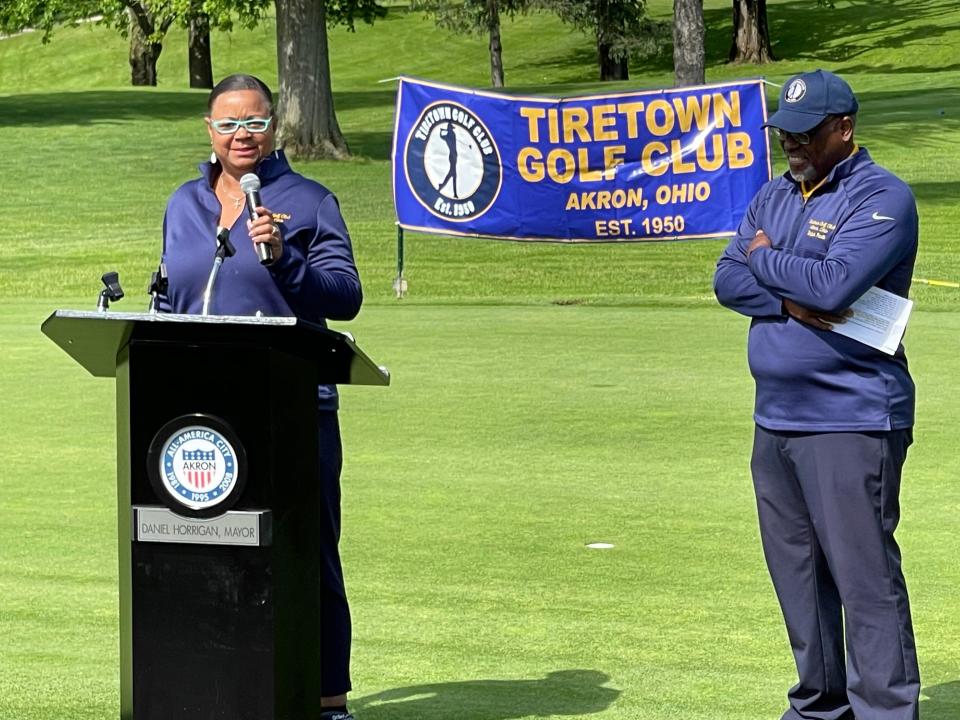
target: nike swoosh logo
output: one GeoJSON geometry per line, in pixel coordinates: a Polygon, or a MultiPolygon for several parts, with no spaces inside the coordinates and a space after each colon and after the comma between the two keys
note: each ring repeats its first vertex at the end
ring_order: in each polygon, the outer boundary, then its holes
{"type": "Polygon", "coordinates": [[[877,221],[882,220],[894,220],[894,218],[882,215],[881,215],[876,211],[872,214],[872,219],[877,221]]]}

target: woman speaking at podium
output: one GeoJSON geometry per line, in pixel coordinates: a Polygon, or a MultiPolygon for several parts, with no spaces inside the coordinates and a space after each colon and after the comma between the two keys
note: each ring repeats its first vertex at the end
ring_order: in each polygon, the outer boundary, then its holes
{"type": "MultiPolygon", "coordinates": [[[[262,81],[250,75],[236,74],[224,78],[209,94],[206,122],[212,148],[210,159],[199,167],[201,176],[180,186],[169,200],[164,220],[162,261],[167,268],[168,288],[157,300],[160,312],[192,314],[294,316],[316,323],[355,318],[363,298],[350,240],[336,197],[323,186],[292,171],[282,151],[276,149],[272,93],[262,81]],[[221,229],[229,229],[229,243],[236,252],[225,263],[213,289],[206,288],[221,229]],[[241,189],[241,178],[252,173],[259,179],[259,192],[250,193],[249,177],[241,189]]],[[[326,505],[321,510],[321,663],[323,720],[353,720],[346,708],[346,695],[350,688],[349,667],[351,624],[338,549],[340,530],[340,474],[342,454],[337,415],[338,399],[333,385],[319,388],[320,491],[326,505]]]]}

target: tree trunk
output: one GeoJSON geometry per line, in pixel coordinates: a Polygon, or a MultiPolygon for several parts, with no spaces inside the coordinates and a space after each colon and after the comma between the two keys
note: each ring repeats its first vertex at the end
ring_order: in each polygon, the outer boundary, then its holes
{"type": "Polygon", "coordinates": [[[502,61],[502,51],[498,0],[487,0],[487,20],[489,35],[489,44],[491,79],[491,85],[496,88],[504,88],[504,73],[502,61]]]}
{"type": "Polygon", "coordinates": [[[335,115],[332,92],[326,22],[326,0],[275,0],[276,12],[279,89],[278,117],[279,121],[278,144],[295,157],[345,159],[351,155],[341,132],[335,115]]]}
{"type": "Polygon", "coordinates": [[[129,61],[131,68],[131,85],[136,86],[157,86],[157,75],[156,64],[162,48],[161,43],[148,41],[154,30],[152,19],[132,7],[128,7],[129,25],[129,61]]]}
{"type": "Polygon", "coordinates": [[[705,81],[705,52],[704,43],[705,31],[703,13],[703,0],[674,0],[674,19],[673,26],[675,86],[702,85],[705,81]]]}
{"type": "Polygon", "coordinates": [[[597,55],[601,81],[616,80],[629,80],[628,63],[628,58],[625,56],[619,59],[616,59],[610,56],[611,46],[599,40],[597,42],[597,55]]]}
{"type": "Polygon", "coordinates": [[[202,13],[190,18],[188,33],[188,42],[189,87],[194,88],[205,88],[212,89],[214,85],[213,78],[210,38],[209,17],[202,13]]]}
{"type": "Polygon", "coordinates": [[[775,59],[772,52],[767,21],[766,0],[733,0],[733,41],[729,55],[730,62],[765,63],[775,59]]]}

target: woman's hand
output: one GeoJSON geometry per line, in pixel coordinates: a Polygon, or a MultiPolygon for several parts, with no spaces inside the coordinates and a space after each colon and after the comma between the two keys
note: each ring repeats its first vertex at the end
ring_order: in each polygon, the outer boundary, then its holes
{"type": "Polygon", "coordinates": [[[256,206],[257,217],[254,221],[247,220],[249,235],[254,244],[264,243],[269,244],[272,250],[273,262],[279,260],[283,253],[283,241],[280,226],[274,222],[272,212],[264,206],[256,206]]]}

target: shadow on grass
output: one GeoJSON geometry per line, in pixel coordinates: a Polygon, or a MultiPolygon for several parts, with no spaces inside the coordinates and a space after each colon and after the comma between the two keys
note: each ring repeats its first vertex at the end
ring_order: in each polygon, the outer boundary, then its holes
{"type": "Polygon", "coordinates": [[[857,137],[869,147],[871,142],[878,140],[906,148],[941,147],[946,139],[960,131],[960,89],[919,88],[911,91],[870,91],[857,94],[861,104],[857,137]]]}
{"type": "Polygon", "coordinates": [[[944,204],[955,205],[957,198],[957,183],[953,182],[922,182],[911,182],[910,186],[917,200],[922,203],[944,204]]]}
{"type": "Polygon", "coordinates": [[[924,74],[956,71],[960,70],[960,63],[956,63],[949,65],[937,65],[934,69],[927,65],[923,66],[917,65],[867,64],[848,66],[844,67],[843,74],[847,75],[852,74],[870,73],[875,74],[924,74]]]}
{"type": "Polygon", "coordinates": [[[206,109],[206,97],[203,93],[138,90],[123,91],[85,91],[10,95],[3,99],[5,125],[42,127],[83,125],[140,120],[178,120],[202,117],[206,109]]]}
{"type": "MultiPolygon", "coordinates": [[[[11,95],[3,98],[4,122],[6,126],[33,127],[83,126],[137,122],[196,120],[199,125],[206,110],[206,97],[205,93],[140,90],[117,90],[113,91],[86,91],[11,95]]],[[[395,96],[395,89],[366,92],[344,92],[335,94],[336,109],[343,112],[381,108],[383,112],[392,116],[395,96]]],[[[347,139],[353,153],[365,157],[380,159],[389,158],[393,132],[360,131],[351,133],[349,126],[346,130],[347,139]]]]}
{"type": "Polygon", "coordinates": [[[366,720],[510,720],[527,717],[564,716],[580,716],[602,712],[616,700],[621,691],[603,685],[611,679],[604,672],[580,669],[551,672],[539,680],[479,680],[418,685],[388,690],[352,700],[350,705],[366,720]]]}
{"type": "Polygon", "coordinates": [[[953,681],[929,687],[924,687],[923,694],[927,696],[926,699],[922,699],[920,704],[921,716],[925,720],[956,720],[960,715],[960,681],[953,681]]]}
{"type": "MultiPolygon", "coordinates": [[[[589,82],[597,80],[599,76],[599,70],[597,66],[596,51],[588,47],[576,49],[560,57],[553,55],[547,55],[518,62],[512,66],[511,71],[531,73],[543,73],[544,81],[549,80],[551,85],[556,84],[589,82]]],[[[507,80],[509,84],[510,78],[508,73],[507,80]]]]}
{"type": "Polygon", "coordinates": [[[374,160],[386,160],[391,158],[393,136],[392,132],[361,132],[345,130],[345,137],[352,155],[356,157],[374,160]]]}
{"type": "MultiPolygon", "coordinates": [[[[943,14],[957,10],[955,0],[917,0],[879,3],[872,0],[839,3],[836,8],[818,7],[813,0],[794,0],[790,2],[768,5],[768,23],[774,56],[781,60],[809,60],[823,64],[847,62],[868,51],[880,48],[894,50],[916,43],[937,43],[938,39],[958,28],[943,23],[943,14]]],[[[726,63],[732,40],[732,11],[728,7],[704,10],[706,57],[708,66],[726,63]]],[[[888,72],[905,73],[957,69],[956,65],[945,68],[915,67],[890,64],[883,67],[868,65],[847,68],[845,72],[888,72]]]]}
{"type": "MultiPolygon", "coordinates": [[[[82,125],[143,120],[180,120],[203,117],[206,111],[206,92],[187,91],[133,90],[106,90],[45,93],[33,93],[10,95],[3,98],[4,125],[43,127],[82,125]]],[[[392,114],[396,88],[365,92],[343,92],[333,94],[337,111],[380,108],[392,114]]]]}
{"type": "Polygon", "coordinates": [[[396,96],[396,84],[389,84],[382,90],[334,92],[334,99],[336,112],[362,109],[382,108],[392,115],[396,96]]]}

